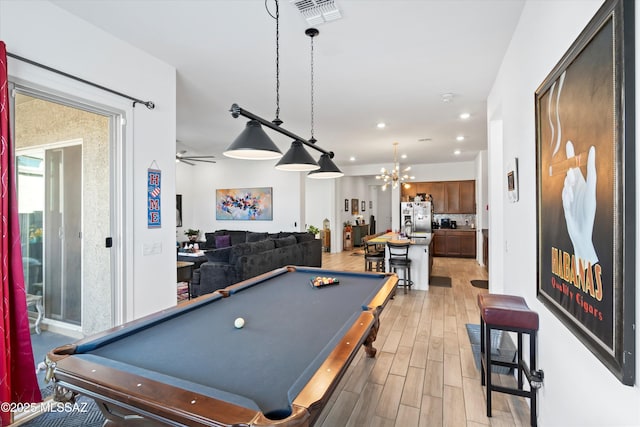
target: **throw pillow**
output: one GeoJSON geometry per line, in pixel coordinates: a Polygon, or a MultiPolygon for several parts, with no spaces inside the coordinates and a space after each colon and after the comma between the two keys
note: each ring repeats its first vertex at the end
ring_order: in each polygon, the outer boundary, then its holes
{"type": "Polygon", "coordinates": [[[277,239],[273,239],[276,248],[280,248],[283,247],[297,244],[297,241],[295,236],[292,235],[287,237],[277,239]]]}
{"type": "Polygon", "coordinates": [[[267,239],[268,235],[268,233],[264,232],[264,233],[248,231],[246,237],[246,242],[254,242],[261,241],[267,239]]]}
{"type": "Polygon", "coordinates": [[[316,238],[313,234],[306,232],[297,232],[292,234],[296,237],[298,243],[306,242],[308,241],[312,241],[316,238]]]}
{"type": "Polygon", "coordinates": [[[240,243],[245,243],[246,241],[246,231],[232,230],[228,230],[226,234],[230,235],[231,237],[231,245],[234,246],[240,243]]]}
{"type": "Polygon", "coordinates": [[[207,232],[206,234],[205,232],[205,241],[206,239],[205,247],[211,249],[215,248],[215,235],[216,234],[207,232]]]}
{"type": "MultiPolygon", "coordinates": [[[[229,263],[231,251],[234,248],[230,246],[225,248],[215,249],[205,251],[205,255],[208,262],[219,263],[229,263]]],[[[194,270],[195,272],[200,270],[194,270]]]]}
{"type": "Polygon", "coordinates": [[[231,240],[229,235],[223,235],[221,236],[216,236],[215,239],[215,247],[218,248],[223,248],[231,246],[231,240]]]}

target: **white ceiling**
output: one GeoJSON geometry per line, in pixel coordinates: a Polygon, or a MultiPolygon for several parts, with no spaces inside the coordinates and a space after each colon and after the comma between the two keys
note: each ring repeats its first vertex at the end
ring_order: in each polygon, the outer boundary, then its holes
{"type": "MultiPolygon", "coordinates": [[[[408,154],[407,164],[467,161],[474,159],[479,150],[486,149],[486,99],[524,4],[524,0],[380,0],[336,0],[342,19],[315,26],[321,33],[314,41],[315,135],[319,146],[336,154],[334,160],[339,166],[392,163],[394,140],[399,142],[398,154],[408,154]],[[453,93],[452,102],[442,103],[444,93],[453,93]],[[458,117],[461,112],[470,112],[471,118],[465,121],[458,117]],[[381,120],[388,125],[382,130],[375,126],[381,120]],[[465,135],[465,141],[456,142],[457,135],[465,135]],[[457,148],[462,152],[457,156],[452,153],[457,148]]],[[[53,0],[59,6],[175,67],[177,71],[177,138],[189,154],[211,154],[222,159],[222,152],[245,127],[246,118],[233,119],[228,111],[232,103],[268,120],[273,120],[276,111],[275,36],[276,21],[267,14],[264,0],[105,0],[101,1],[53,0]]],[[[290,0],[280,0],[280,116],[286,129],[305,138],[310,139],[310,38],[303,33],[309,26],[290,0]]],[[[284,153],[291,141],[280,134],[266,130],[284,153]]],[[[267,0],[270,11],[275,12],[275,0],[267,0]]],[[[145,94],[133,94],[145,100],[145,94]]],[[[320,154],[311,149],[314,158],[320,154]]]]}

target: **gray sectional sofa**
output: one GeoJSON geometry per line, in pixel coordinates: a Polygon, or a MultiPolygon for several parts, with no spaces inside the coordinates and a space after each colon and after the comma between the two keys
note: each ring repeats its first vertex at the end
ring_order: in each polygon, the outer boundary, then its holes
{"type": "Polygon", "coordinates": [[[195,272],[192,283],[192,296],[200,296],[281,267],[288,265],[297,265],[317,267],[321,267],[322,259],[322,242],[310,233],[285,232],[275,233],[259,233],[247,231],[222,230],[206,234],[205,254],[208,260],[200,265],[199,272],[195,272]]]}

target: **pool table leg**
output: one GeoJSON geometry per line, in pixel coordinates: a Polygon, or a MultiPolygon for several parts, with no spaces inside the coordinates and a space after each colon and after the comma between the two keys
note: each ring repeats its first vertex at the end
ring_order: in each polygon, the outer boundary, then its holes
{"type": "Polygon", "coordinates": [[[377,353],[377,349],[373,347],[373,342],[376,340],[379,327],[379,320],[377,316],[376,319],[368,335],[363,344],[364,345],[367,356],[371,358],[375,357],[376,353],[377,353]]]}

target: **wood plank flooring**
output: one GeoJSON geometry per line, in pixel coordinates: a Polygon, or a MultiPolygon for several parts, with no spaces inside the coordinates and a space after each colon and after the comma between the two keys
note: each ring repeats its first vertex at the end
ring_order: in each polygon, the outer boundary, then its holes
{"type": "MultiPolygon", "coordinates": [[[[410,290],[406,295],[399,289],[395,298],[391,300],[381,315],[381,326],[374,346],[379,350],[375,358],[368,358],[362,349],[358,354],[315,425],[324,427],[359,426],[430,426],[529,426],[529,408],[526,399],[494,392],[492,418],[486,417],[485,394],[480,382],[480,374],[475,365],[465,325],[469,323],[479,324],[479,314],[476,301],[478,293],[488,291],[472,287],[470,279],[487,279],[487,272],[472,259],[442,258],[436,257],[433,268],[434,275],[452,277],[452,288],[432,287],[427,291],[410,290]]],[[[323,268],[352,271],[364,271],[364,257],[347,251],[337,254],[323,253],[323,268]]],[[[512,386],[515,382],[512,376],[493,374],[493,381],[512,386]]]]}

